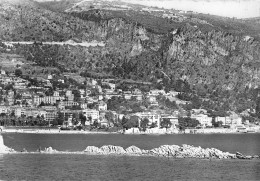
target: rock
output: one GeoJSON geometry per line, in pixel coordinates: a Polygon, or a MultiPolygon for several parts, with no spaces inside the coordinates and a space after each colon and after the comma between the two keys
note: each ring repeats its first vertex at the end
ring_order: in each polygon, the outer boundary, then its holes
{"type": "Polygon", "coordinates": [[[258,155],[254,155],[252,158],[257,159],[259,159],[259,156],[258,155]]]}
{"type": "Polygon", "coordinates": [[[244,157],[246,158],[244,159],[252,159],[253,157],[249,155],[244,157]]]}
{"type": "Polygon", "coordinates": [[[244,155],[239,152],[236,152],[236,155],[242,156],[244,155]]]}
{"type": "Polygon", "coordinates": [[[127,154],[131,154],[130,155],[132,154],[137,155],[135,154],[140,155],[144,152],[141,150],[141,149],[135,146],[131,146],[127,148],[125,149],[127,150],[125,150],[127,154]]]}
{"type": "Polygon", "coordinates": [[[59,152],[51,147],[47,147],[49,148],[46,148],[42,151],[45,153],[55,153],[59,152]]]}
{"type": "Polygon", "coordinates": [[[123,147],[110,145],[106,145],[104,146],[103,146],[99,149],[105,154],[125,154],[126,152],[123,147]]]}
{"type": "Polygon", "coordinates": [[[99,154],[103,152],[97,147],[93,146],[89,146],[83,151],[86,152],[90,153],[99,154]]]}

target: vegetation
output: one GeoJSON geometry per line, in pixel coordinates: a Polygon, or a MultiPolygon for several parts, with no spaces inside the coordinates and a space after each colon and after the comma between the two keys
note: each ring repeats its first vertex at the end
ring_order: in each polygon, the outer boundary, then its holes
{"type": "Polygon", "coordinates": [[[166,128],[166,129],[171,127],[172,124],[169,118],[166,118],[161,121],[161,126],[162,128],[166,128]]]}
{"type": "Polygon", "coordinates": [[[187,128],[194,128],[199,125],[199,121],[195,119],[188,117],[179,117],[178,119],[179,127],[181,130],[185,130],[187,128]]]}
{"type": "Polygon", "coordinates": [[[141,120],[141,124],[140,125],[143,131],[146,131],[147,125],[148,127],[149,119],[147,118],[145,118],[141,120]]]}

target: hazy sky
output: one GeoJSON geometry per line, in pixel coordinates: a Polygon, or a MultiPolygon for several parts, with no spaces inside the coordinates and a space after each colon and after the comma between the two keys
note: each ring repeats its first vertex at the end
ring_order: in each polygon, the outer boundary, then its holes
{"type": "Polygon", "coordinates": [[[155,6],[167,8],[172,8],[180,10],[190,10],[198,12],[230,17],[244,18],[253,17],[260,17],[260,0],[124,0],[122,1],[128,2],[146,5],[153,6],[155,6]]]}

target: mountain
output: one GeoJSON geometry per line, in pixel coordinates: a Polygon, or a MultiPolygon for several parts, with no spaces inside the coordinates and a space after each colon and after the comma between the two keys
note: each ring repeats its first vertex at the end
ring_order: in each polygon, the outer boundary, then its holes
{"type": "Polygon", "coordinates": [[[0,20],[1,24],[0,39],[4,41],[36,41],[43,42],[50,41],[63,42],[67,41],[80,42],[104,42],[105,46],[94,46],[88,47],[64,45],[65,46],[39,44],[29,45],[15,45],[13,51],[24,56],[28,60],[36,62],[40,66],[50,66],[58,68],[62,71],[80,73],[85,76],[95,75],[97,74],[115,78],[147,81],[152,82],[156,88],[162,88],[171,89],[183,92],[183,97],[194,102],[195,97],[199,97],[199,103],[194,107],[207,107],[208,109],[241,111],[251,108],[255,108],[256,102],[255,98],[260,82],[260,46],[259,42],[260,34],[260,28],[259,19],[249,19],[243,20],[202,14],[198,13],[147,7],[141,5],[131,4],[121,1],[86,1],[72,0],[38,2],[27,0],[22,3],[1,1],[0,12],[0,20]]]}

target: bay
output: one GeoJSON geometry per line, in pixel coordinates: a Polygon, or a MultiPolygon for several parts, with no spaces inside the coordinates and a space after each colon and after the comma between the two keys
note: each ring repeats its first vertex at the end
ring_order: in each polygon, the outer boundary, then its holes
{"type": "MultiPolygon", "coordinates": [[[[260,160],[236,160],[200,159],[186,158],[182,159],[161,157],[137,156],[87,155],[65,154],[4,154],[0,156],[0,180],[260,180],[260,160]]],[[[96,134],[88,135],[82,134],[78,135],[74,134],[27,134],[7,133],[3,135],[5,145],[13,148],[17,151],[21,150],[25,148],[29,151],[34,151],[40,147],[42,148],[51,146],[60,151],[82,151],[88,146],[118,145],[126,148],[131,145],[135,145],[143,149],[150,149],[166,144],[170,145],[175,144],[179,145],[184,144],[188,144],[196,146],[217,148],[223,151],[228,151],[232,153],[239,152],[252,155],[260,153],[260,134],[231,134],[225,135],[221,134],[199,135],[136,135],[96,134]]]]}

